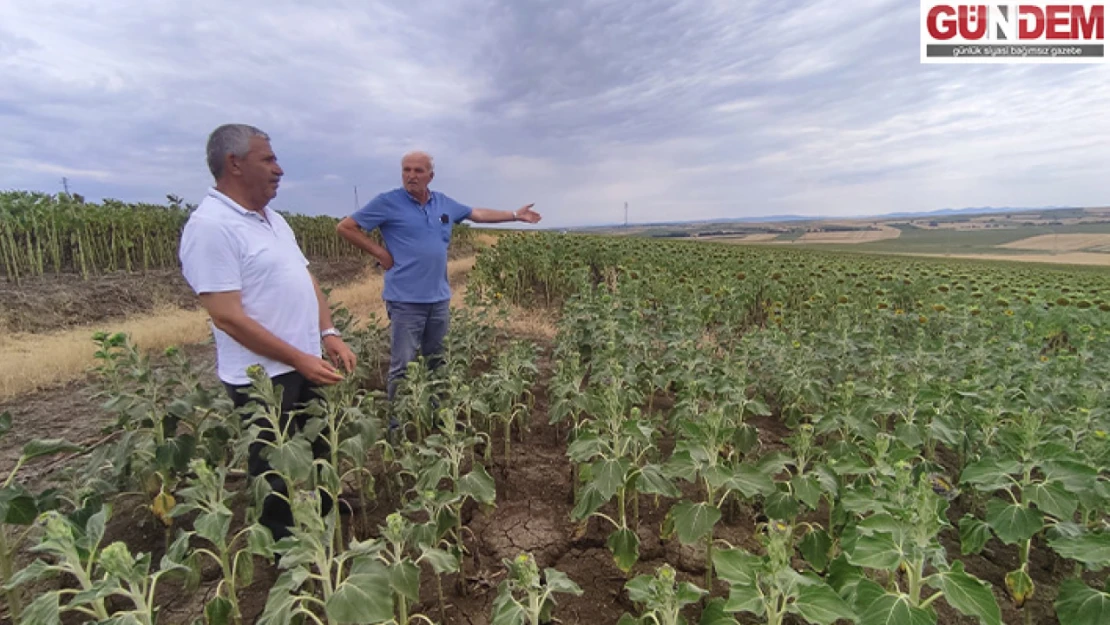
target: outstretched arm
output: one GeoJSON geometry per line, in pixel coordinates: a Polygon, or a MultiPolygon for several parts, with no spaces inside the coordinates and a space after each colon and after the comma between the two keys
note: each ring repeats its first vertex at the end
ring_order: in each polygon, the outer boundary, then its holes
{"type": "Polygon", "coordinates": [[[534,224],[541,220],[540,214],[531,209],[534,204],[529,204],[515,211],[510,211],[481,208],[473,208],[470,213],[468,220],[478,223],[497,223],[521,221],[534,224]]]}

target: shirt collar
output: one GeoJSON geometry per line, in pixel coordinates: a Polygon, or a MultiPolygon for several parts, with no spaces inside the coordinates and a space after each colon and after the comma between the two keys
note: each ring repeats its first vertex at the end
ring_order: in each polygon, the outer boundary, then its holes
{"type": "Polygon", "coordinates": [[[269,220],[268,207],[264,207],[263,210],[266,214],[265,216],[261,215],[254,211],[250,211],[228,196],[219,191],[214,187],[210,187],[208,191],[208,195],[219,201],[224,205],[242,215],[251,217],[260,220],[269,220]]]}
{"type": "MultiPolygon", "coordinates": [[[[406,195],[412,201],[418,206],[424,206],[417,198],[406,189],[403,186],[402,189],[406,195]]],[[[428,200],[427,204],[431,204],[433,201],[435,196],[433,191],[430,188],[428,191],[428,200]]]]}

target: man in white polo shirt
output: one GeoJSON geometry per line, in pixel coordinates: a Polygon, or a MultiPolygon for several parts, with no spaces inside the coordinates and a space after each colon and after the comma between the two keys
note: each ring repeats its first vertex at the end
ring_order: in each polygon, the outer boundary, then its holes
{"type": "MultiPolygon", "coordinates": [[[[343,380],[337,365],[349,372],[355,368],[355,356],[332,325],[329,307],[287,222],[267,205],[275,197],[283,172],[264,132],[246,124],[221,125],[210,135],[207,146],[207,163],[216,183],[190,217],[183,230],[179,252],[183,274],[211,318],[217,353],[217,373],[237,408],[249,402],[247,368],[260,364],[275,384],[283,388],[281,415],[287,420],[289,411],[315,398],[314,388],[343,380]]],[[[268,496],[258,521],[272,531],[275,541],[289,534],[293,519],[288,503],[280,497],[268,496]]],[[[257,440],[249,446],[248,471],[255,477],[270,469],[267,462],[259,456],[264,444],[257,440]]],[[[321,437],[312,443],[314,455],[319,459],[328,452],[326,441],[321,437]]],[[[268,480],[275,491],[287,493],[284,482],[275,477],[268,480]]],[[[294,427],[303,427],[307,417],[300,416],[294,427]]],[[[331,500],[324,500],[324,514],[331,510],[331,500]]]]}

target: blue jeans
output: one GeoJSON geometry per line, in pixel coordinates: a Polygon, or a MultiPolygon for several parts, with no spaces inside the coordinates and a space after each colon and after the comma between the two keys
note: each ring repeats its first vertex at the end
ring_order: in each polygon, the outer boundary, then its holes
{"type": "Polygon", "coordinates": [[[411,303],[386,301],[386,311],[391,323],[391,355],[387,386],[388,397],[391,402],[394,397],[398,381],[404,377],[407,364],[415,359],[418,351],[425,357],[430,368],[438,367],[442,360],[443,341],[449,329],[450,315],[450,301],[446,300],[441,302],[431,303],[411,303]]]}

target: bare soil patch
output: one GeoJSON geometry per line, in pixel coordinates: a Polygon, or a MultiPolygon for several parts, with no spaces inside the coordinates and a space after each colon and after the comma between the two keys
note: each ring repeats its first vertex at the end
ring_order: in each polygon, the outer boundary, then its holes
{"type": "Polygon", "coordinates": [[[757,234],[750,234],[738,236],[718,236],[702,237],[700,238],[715,240],[732,243],[750,243],[771,241],[779,237],[781,233],[761,233],[757,234]]]}
{"type": "MultiPolygon", "coordinates": [[[[178,270],[156,270],[145,272],[121,272],[92,276],[87,280],[76,274],[49,275],[25,279],[18,283],[7,281],[0,282],[0,322],[7,333],[47,333],[69,328],[122,319],[167,308],[194,310],[198,307],[197,298],[178,270]]],[[[345,283],[359,276],[369,264],[362,258],[311,261],[311,269],[322,285],[336,285],[345,283]]]]}
{"type": "Polygon", "coordinates": [[[808,232],[796,240],[800,243],[864,243],[896,238],[902,234],[900,229],[884,226],[876,230],[860,230],[817,232],[808,232]]]}
{"type": "Polygon", "coordinates": [[[1058,264],[1105,266],[1110,266],[1110,254],[1086,252],[1069,252],[1061,254],[955,254],[948,255],[942,254],[906,254],[908,255],[987,260],[993,260],[1013,262],[1043,263],[1058,264]]]}
{"type": "Polygon", "coordinates": [[[1056,252],[1056,251],[1071,252],[1110,246],[1110,234],[1053,234],[1034,236],[997,246],[1002,248],[1032,250],[1056,252]]]}

